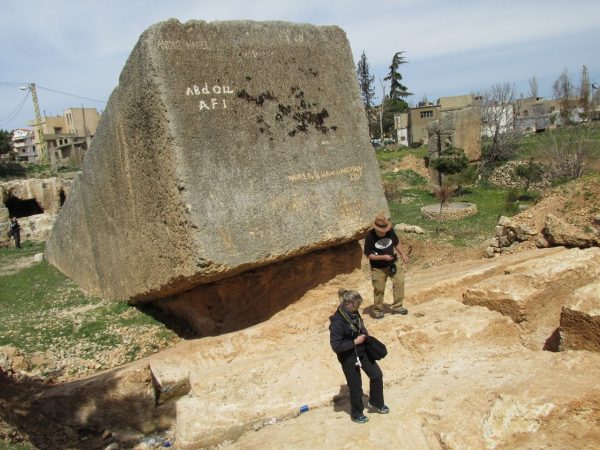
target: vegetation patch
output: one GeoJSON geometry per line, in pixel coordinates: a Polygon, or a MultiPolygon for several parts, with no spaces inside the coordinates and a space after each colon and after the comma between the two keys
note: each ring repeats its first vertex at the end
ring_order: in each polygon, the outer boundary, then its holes
{"type": "MultiPolygon", "coordinates": [[[[45,261],[27,266],[18,272],[0,275],[0,313],[3,319],[0,325],[0,346],[15,346],[28,355],[43,354],[42,359],[48,361],[47,367],[40,367],[41,373],[52,371],[69,362],[70,374],[87,373],[95,369],[115,366],[144,356],[177,340],[177,336],[154,318],[123,302],[115,302],[84,294],[74,283],[45,261]]],[[[43,246],[26,244],[21,251],[13,248],[0,251],[0,268],[10,265],[21,259],[43,250],[43,246]]]]}
{"type": "Polygon", "coordinates": [[[393,223],[405,223],[418,226],[424,229],[427,233],[423,238],[428,239],[435,239],[461,246],[479,245],[492,236],[498,220],[501,215],[512,216],[514,212],[506,210],[506,204],[507,190],[481,186],[463,190],[464,194],[453,198],[453,201],[473,203],[477,205],[478,211],[476,215],[453,221],[440,223],[423,217],[421,211],[421,207],[437,203],[435,196],[428,191],[419,189],[410,189],[402,191],[402,197],[411,201],[390,202],[390,208],[393,223]]]}

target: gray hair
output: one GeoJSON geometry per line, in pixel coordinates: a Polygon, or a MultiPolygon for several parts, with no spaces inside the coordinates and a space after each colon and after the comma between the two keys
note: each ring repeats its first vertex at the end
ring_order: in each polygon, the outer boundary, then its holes
{"type": "Polygon", "coordinates": [[[346,290],[342,288],[338,292],[339,297],[342,305],[346,305],[350,303],[355,303],[359,306],[363,300],[361,296],[357,291],[351,290],[346,290]]]}

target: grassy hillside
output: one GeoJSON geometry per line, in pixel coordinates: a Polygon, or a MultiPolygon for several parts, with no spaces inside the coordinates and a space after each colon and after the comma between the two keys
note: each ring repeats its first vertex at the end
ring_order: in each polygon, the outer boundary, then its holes
{"type": "Polygon", "coordinates": [[[178,339],[174,332],[170,330],[151,316],[123,302],[115,302],[84,294],[74,283],[45,261],[33,263],[33,255],[43,251],[43,244],[33,244],[25,241],[23,249],[7,248],[0,249],[0,316],[4,318],[0,323],[0,346],[15,346],[30,356],[36,354],[35,362],[40,375],[55,373],[60,376],[65,375],[85,374],[101,368],[114,366],[141,357],[169,344],[178,339]]]}

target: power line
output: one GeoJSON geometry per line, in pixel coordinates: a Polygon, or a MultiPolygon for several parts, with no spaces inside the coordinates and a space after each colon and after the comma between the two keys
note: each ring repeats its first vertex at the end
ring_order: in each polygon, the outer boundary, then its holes
{"type": "Polygon", "coordinates": [[[60,93],[61,94],[66,95],[91,101],[103,103],[107,103],[107,102],[103,100],[99,100],[81,96],[73,94],[48,88],[38,85],[36,85],[37,88],[42,89],[56,93],[60,93]]]}
{"type": "Polygon", "coordinates": [[[0,125],[3,125],[13,120],[19,113],[23,107],[29,95],[29,91],[27,91],[26,95],[25,95],[20,103],[11,111],[7,117],[1,120],[0,121],[0,125]]]}
{"type": "MultiPolygon", "coordinates": [[[[65,95],[100,103],[107,103],[107,101],[90,98],[74,94],[45,87],[36,84],[36,88],[46,90],[48,91],[65,95]]],[[[28,86],[31,84],[27,82],[22,83],[18,83],[4,82],[0,81],[0,85],[14,86],[19,87],[28,86]]]]}
{"type": "Polygon", "coordinates": [[[19,83],[1,82],[0,80],[0,84],[5,85],[11,86],[15,86],[19,87],[24,85],[28,85],[30,83],[19,83]]]}

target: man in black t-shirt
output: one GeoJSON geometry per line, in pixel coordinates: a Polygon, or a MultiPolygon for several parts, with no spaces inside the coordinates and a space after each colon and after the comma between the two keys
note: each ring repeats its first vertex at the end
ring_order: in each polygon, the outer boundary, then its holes
{"type": "Polygon", "coordinates": [[[405,277],[402,267],[397,267],[398,253],[404,264],[408,263],[408,258],[403,250],[399,239],[392,227],[391,221],[382,213],[377,214],[372,227],[365,239],[364,254],[369,260],[371,268],[371,275],[374,292],[374,301],[373,314],[376,319],[384,318],[384,296],[385,286],[388,278],[392,278],[394,300],[392,307],[392,314],[407,314],[408,310],[403,307],[405,277]]]}

